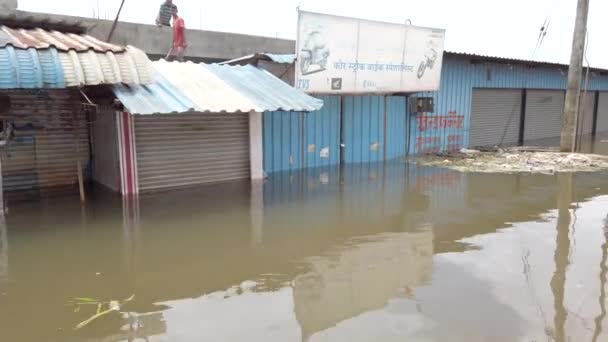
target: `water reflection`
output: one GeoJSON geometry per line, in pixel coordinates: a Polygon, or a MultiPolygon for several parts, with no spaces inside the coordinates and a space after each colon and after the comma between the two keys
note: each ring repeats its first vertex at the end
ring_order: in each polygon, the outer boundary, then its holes
{"type": "Polygon", "coordinates": [[[341,251],[327,257],[319,257],[309,260],[310,271],[295,277],[293,288],[296,318],[302,330],[303,340],[308,341],[313,334],[333,327],[341,322],[368,312],[384,308],[391,299],[412,299],[414,288],[430,280],[432,267],[433,237],[430,228],[420,232],[389,234],[378,241],[357,243],[353,248],[341,251]]]}
{"type": "Polygon", "coordinates": [[[556,246],[554,255],[555,267],[555,271],[551,280],[551,288],[553,293],[555,314],[554,321],[554,333],[548,331],[548,335],[558,342],[566,341],[566,335],[565,331],[568,314],[564,304],[566,277],[567,269],[570,263],[570,230],[571,220],[570,205],[572,201],[572,174],[557,174],[559,194],[558,197],[558,214],[557,223],[556,246]]]}
{"type": "Polygon", "coordinates": [[[602,325],[606,317],[606,277],[608,273],[608,264],[607,266],[608,258],[608,215],[604,221],[604,241],[601,247],[602,253],[600,264],[600,272],[599,276],[600,290],[600,294],[598,299],[600,308],[600,312],[594,321],[594,329],[593,342],[597,342],[602,334],[602,325]]]}
{"type": "Polygon", "coordinates": [[[0,282],[6,281],[9,274],[8,245],[7,229],[5,220],[5,216],[0,216],[0,282]]]}
{"type": "Polygon", "coordinates": [[[341,169],[322,169],[275,175],[263,184],[233,183],[175,192],[152,194],[124,200],[102,191],[93,192],[87,206],[81,209],[76,196],[15,206],[0,231],[0,295],[0,339],[20,341],[388,341],[544,341],[603,341],[606,337],[605,283],[608,242],[605,225],[608,181],[605,174],[581,174],[560,176],[463,174],[452,171],[397,163],[382,165],[362,165],[341,169]],[[108,300],[126,298],[135,293],[136,299],[124,313],[105,318],[76,333],[70,329],[88,315],[73,312],[62,305],[72,297],[86,296],[108,300]]]}

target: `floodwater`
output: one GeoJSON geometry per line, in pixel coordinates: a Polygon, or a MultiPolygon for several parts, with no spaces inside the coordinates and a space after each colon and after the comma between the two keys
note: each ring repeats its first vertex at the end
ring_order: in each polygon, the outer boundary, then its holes
{"type": "Polygon", "coordinates": [[[262,186],[236,183],[141,196],[138,200],[125,201],[99,190],[90,193],[87,206],[81,208],[75,195],[12,205],[4,223],[0,225],[0,341],[310,341],[523,341],[608,341],[608,324],[606,296],[608,273],[608,173],[547,175],[506,175],[466,174],[435,168],[398,163],[353,166],[342,169],[319,169],[275,175],[262,186]],[[74,326],[96,314],[96,305],[85,305],[77,312],[65,303],[76,297],[122,301],[132,295],[136,298],[120,307],[122,313],[112,312],[75,331],[74,326]]]}

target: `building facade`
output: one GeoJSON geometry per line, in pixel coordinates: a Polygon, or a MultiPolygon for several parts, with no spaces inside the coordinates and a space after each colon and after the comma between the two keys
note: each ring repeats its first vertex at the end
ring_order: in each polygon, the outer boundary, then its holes
{"type": "MultiPolygon", "coordinates": [[[[144,52],[133,47],[127,47],[106,43],[87,35],[42,28],[17,28],[0,25],[0,121],[1,141],[0,156],[3,190],[13,198],[36,196],[42,193],[73,191],[77,184],[84,197],[83,184],[90,180],[94,162],[93,146],[96,139],[90,128],[96,117],[96,106],[88,100],[86,93],[115,84],[141,84],[150,82],[150,62],[144,52]]],[[[97,137],[98,142],[104,137],[97,137]]]]}
{"type": "MultiPolygon", "coordinates": [[[[529,145],[537,144],[548,145],[557,144],[560,133],[567,80],[568,66],[528,61],[445,52],[439,91],[413,94],[373,94],[362,96],[333,96],[314,94],[325,101],[324,108],[316,112],[288,114],[268,113],[264,115],[264,129],[265,171],[269,173],[303,168],[355,163],[375,162],[402,158],[409,155],[452,151],[467,147],[529,145]],[[432,112],[415,112],[410,104],[419,97],[432,98],[434,104],[432,112]]],[[[608,70],[591,69],[583,88],[579,121],[579,132],[584,135],[608,131],[608,70]]]]}
{"type": "Polygon", "coordinates": [[[259,180],[264,179],[263,158],[262,115],[302,113],[318,110],[323,105],[321,101],[291,87],[269,73],[249,65],[241,66],[168,62],[162,60],[152,63],[156,78],[154,84],[138,86],[114,86],[113,91],[125,109],[112,113],[111,108],[93,127],[112,140],[117,149],[105,148],[99,151],[105,165],[120,165],[118,172],[109,169],[100,174],[115,176],[105,178],[99,177],[98,182],[127,196],[145,192],[246,179],[259,180]]]}

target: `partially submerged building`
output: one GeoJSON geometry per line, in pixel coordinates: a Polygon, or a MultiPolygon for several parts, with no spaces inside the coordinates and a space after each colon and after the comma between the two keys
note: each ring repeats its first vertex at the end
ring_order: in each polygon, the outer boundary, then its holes
{"type": "Polygon", "coordinates": [[[155,74],[155,83],[149,85],[131,86],[117,85],[112,90],[125,108],[115,115],[111,112],[105,112],[95,129],[108,138],[102,158],[109,169],[100,174],[108,175],[116,171],[116,176],[97,180],[113,189],[119,189],[125,196],[141,192],[250,178],[255,180],[264,178],[263,160],[262,115],[288,116],[292,114],[318,110],[323,106],[323,102],[291,87],[269,73],[249,65],[241,66],[168,62],[162,60],[152,63],[155,74]],[[112,165],[120,164],[120,170],[112,169],[112,165]]]}
{"type": "Polygon", "coordinates": [[[92,176],[94,144],[104,144],[105,136],[95,137],[90,127],[96,119],[96,107],[86,95],[93,88],[119,84],[139,85],[151,82],[150,61],[140,49],[106,43],[85,34],[38,28],[23,29],[0,26],[0,97],[2,105],[0,112],[0,122],[2,134],[2,144],[1,155],[4,192],[13,193],[18,196],[67,188],[73,189],[79,182],[81,186],[92,176]]]}
{"type": "MultiPolygon", "coordinates": [[[[464,147],[535,144],[556,145],[559,141],[567,81],[568,65],[453,52],[444,52],[440,90],[431,92],[395,94],[390,93],[355,95],[310,94],[324,100],[325,104],[321,111],[277,116],[269,114],[264,116],[265,172],[272,172],[311,167],[390,160],[411,155],[459,150],[464,147]],[[433,103],[428,107],[416,106],[419,99],[425,99],[424,103],[433,103]]],[[[579,133],[583,135],[608,132],[608,70],[588,69],[588,82],[584,82],[580,100],[579,133]]],[[[285,60],[292,60],[294,55],[274,56],[270,54],[255,54],[226,62],[228,64],[240,64],[247,62],[257,65],[263,61],[267,70],[286,70],[285,60]]],[[[293,66],[289,72],[294,73],[293,66]]]]}

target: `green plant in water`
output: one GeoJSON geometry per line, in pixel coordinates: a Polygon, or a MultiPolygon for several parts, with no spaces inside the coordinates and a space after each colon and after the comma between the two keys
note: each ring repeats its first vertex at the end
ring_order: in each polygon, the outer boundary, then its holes
{"type": "Polygon", "coordinates": [[[74,330],[78,330],[83,328],[91,323],[96,320],[104,316],[113,312],[120,312],[122,307],[126,304],[132,301],[136,297],[133,294],[132,296],[122,301],[114,300],[102,302],[97,299],[83,297],[75,298],[69,301],[66,305],[74,307],[74,312],[76,313],[80,312],[83,307],[92,306],[96,308],[96,312],[91,317],[86,320],[81,322],[75,326],[74,330]]]}

